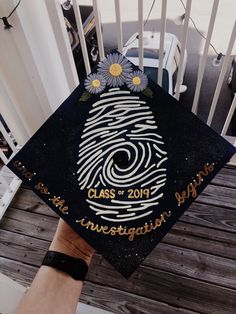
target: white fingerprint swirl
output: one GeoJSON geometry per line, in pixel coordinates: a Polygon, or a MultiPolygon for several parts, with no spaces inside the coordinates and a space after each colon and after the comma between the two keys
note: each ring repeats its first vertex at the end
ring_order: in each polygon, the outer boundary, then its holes
{"type": "Polygon", "coordinates": [[[149,189],[150,193],[149,197],[145,199],[112,198],[107,200],[102,198],[96,199],[86,199],[91,210],[92,210],[103,219],[114,222],[124,222],[141,218],[150,215],[155,209],[163,195],[163,190],[166,180],[166,168],[167,154],[164,148],[164,144],[162,136],[158,134],[156,122],[149,106],[137,96],[131,95],[130,91],[125,91],[118,88],[112,88],[106,93],[100,94],[100,100],[94,103],[89,113],[89,117],[86,121],[79,150],[78,173],[78,178],[80,189],[83,190],[93,188],[98,190],[115,188],[117,190],[125,190],[134,188],[143,189],[149,189]],[[126,159],[126,164],[118,164],[117,157],[121,156],[126,159]]]}

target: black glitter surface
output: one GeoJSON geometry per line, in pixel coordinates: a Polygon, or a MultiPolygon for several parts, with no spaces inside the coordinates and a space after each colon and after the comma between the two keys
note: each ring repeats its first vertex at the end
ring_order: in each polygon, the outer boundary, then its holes
{"type": "MultiPolygon", "coordinates": [[[[140,101],[144,101],[150,108],[158,127],[155,132],[161,135],[164,143],[162,149],[166,151],[168,158],[165,163],[166,171],[166,180],[162,190],[163,195],[159,200],[159,204],[151,207],[153,213],[135,220],[116,222],[102,219],[90,206],[86,200],[88,193],[88,188],[81,189],[78,180],[78,172],[79,148],[87,119],[92,115],[88,113],[92,109],[93,104],[100,100],[100,94],[91,96],[85,101],[79,101],[85,90],[83,82],[73,92],[15,156],[7,166],[49,206],[98,251],[125,277],[129,277],[143,260],[161,240],[196,197],[189,196],[184,203],[178,205],[175,193],[185,191],[188,185],[193,182],[199,172],[203,170],[206,164],[213,164],[214,170],[208,174],[197,188],[197,195],[199,195],[217,173],[232,156],[236,152],[235,148],[201,121],[193,114],[182,107],[181,103],[169,95],[151,80],[149,78],[148,86],[152,93],[150,94],[130,92],[129,96],[138,96],[140,101]],[[147,224],[153,223],[164,212],[171,211],[171,215],[155,230],[142,235],[135,235],[132,241],[126,236],[106,234],[100,233],[80,225],[77,221],[84,218],[84,222],[91,221],[94,225],[118,228],[121,224],[122,228],[140,228],[147,224]],[[54,195],[64,201],[63,205],[68,207],[66,215],[48,199],[54,195]],[[46,186],[50,194],[43,193],[36,188],[41,181],[46,186]],[[27,175],[26,170],[34,176],[27,175]]],[[[141,190],[141,182],[123,189],[124,195],[118,195],[119,187],[115,187],[107,182],[105,188],[109,190],[116,189],[116,200],[127,200],[128,189],[141,190]]],[[[114,156],[114,160],[123,170],[130,165],[126,154],[118,152],[114,156]]],[[[98,200],[109,206],[112,204],[110,198],[98,200]]],[[[149,201],[144,197],[134,199],[141,204],[144,200],[149,201]]],[[[123,91],[129,91],[125,84],[119,89],[123,91]]],[[[133,126],[127,126],[128,132],[132,131],[133,126]]],[[[123,147],[128,149],[126,140],[123,147]]],[[[104,114],[108,113],[110,109],[106,108],[104,114]]],[[[108,92],[108,86],[102,93],[108,92]]],[[[131,159],[136,157],[131,154],[131,159]]],[[[96,190],[101,191],[101,186],[96,190]]],[[[151,149],[152,154],[156,153],[151,149]]],[[[95,175],[95,170],[91,175],[95,175]]],[[[144,171],[143,167],[140,171],[144,171]]]]}

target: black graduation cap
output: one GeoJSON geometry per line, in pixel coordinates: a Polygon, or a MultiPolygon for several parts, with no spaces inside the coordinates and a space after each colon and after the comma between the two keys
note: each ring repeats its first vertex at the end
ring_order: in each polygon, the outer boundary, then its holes
{"type": "Polygon", "coordinates": [[[37,195],[110,262],[124,277],[129,277],[136,268],[151,251],[218,172],[236,151],[234,147],[201,121],[193,114],[182,107],[179,102],[163,90],[123,56],[117,52],[112,52],[98,66],[73,92],[15,156],[7,166],[34,190],[37,195]]]}

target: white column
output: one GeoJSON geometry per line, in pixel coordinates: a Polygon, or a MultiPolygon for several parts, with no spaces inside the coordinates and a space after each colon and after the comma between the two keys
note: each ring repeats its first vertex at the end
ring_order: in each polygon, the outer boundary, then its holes
{"type": "Polygon", "coordinates": [[[196,85],[194,98],[192,108],[192,112],[196,114],[197,114],[199,95],[200,97],[200,92],[204,74],[206,66],[208,54],[212,33],[213,33],[216,16],[219,2],[219,0],[214,0],[210,19],[207,34],[203,52],[199,65],[197,81],[196,85]]]}
{"type": "Polygon", "coordinates": [[[143,61],[144,55],[143,38],[143,32],[144,28],[143,21],[143,0],[139,0],[138,3],[138,25],[139,43],[139,67],[143,72],[143,61]]]}
{"type": "MultiPolygon", "coordinates": [[[[228,129],[234,113],[236,109],[236,94],[234,94],[234,97],[231,105],[226,119],[221,133],[222,136],[226,135],[228,129]]],[[[236,142],[235,143],[236,145],[236,142]]]]}
{"type": "Polygon", "coordinates": [[[158,85],[162,86],[163,68],[164,49],[164,42],[166,27],[166,18],[167,4],[167,0],[162,0],[161,15],[161,29],[160,34],[159,57],[158,76],[157,80],[158,84],[158,85]]]}
{"type": "Polygon", "coordinates": [[[208,126],[209,125],[211,125],[215,111],[216,107],[220,94],[220,93],[225,76],[230,63],[230,59],[232,50],[235,42],[236,36],[236,21],[235,21],[230,38],[227,49],[226,54],[224,57],[224,59],[222,67],[218,80],[213,98],[209,113],[207,121],[208,126]]]}
{"type": "MultiPolygon", "coordinates": [[[[21,145],[35,132],[50,115],[65,99],[70,94],[70,90],[63,66],[51,23],[44,0],[39,1],[23,0],[8,21],[14,26],[9,30],[5,30],[2,24],[0,27],[0,35],[1,41],[0,50],[1,66],[0,70],[1,90],[5,90],[1,95],[1,111],[15,137],[21,145]]],[[[7,16],[14,7],[17,1],[9,0],[0,2],[0,16],[7,16]]]]}
{"type": "Polygon", "coordinates": [[[0,112],[4,118],[4,119],[11,131],[14,137],[19,145],[24,145],[27,140],[29,139],[30,135],[23,122],[24,120],[19,115],[11,99],[9,94],[6,90],[5,86],[4,86],[2,81],[0,78],[0,112]]]}
{"type": "Polygon", "coordinates": [[[73,0],[73,8],[76,20],[77,27],[80,41],[80,44],[83,56],[86,72],[87,75],[90,74],[91,70],[89,58],[87,48],[84,31],[79,5],[78,0],[73,0]]]}
{"type": "Polygon", "coordinates": [[[50,20],[46,4],[46,0],[37,1],[27,0],[23,0],[17,10],[19,17],[26,39],[26,41],[29,46],[41,80],[49,101],[50,106],[53,111],[57,109],[60,104],[69,96],[70,90],[64,69],[54,32],[53,33],[52,21],[50,20]]]}
{"type": "Polygon", "coordinates": [[[57,44],[59,50],[65,73],[69,86],[71,92],[79,85],[79,81],[77,72],[70,43],[65,24],[65,20],[63,14],[60,1],[58,0],[50,0],[45,2],[47,7],[47,9],[57,44]]]}
{"type": "Polygon", "coordinates": [[[103,60],[105,57],[104,47],[103,40],[101,24],[100,13],[98,8],[98,4],[97,0],[93,0],[93,8],[95,19],[96,30],[97,38],[99,53],[100,60],[103,60]]]}
{"type": "MultiPolygon", "coordinates": [[[[187,39],[189,24],[190,15],[192,0],[187,0],[186,7],[184,23],[182,34],[181,43],[181,48],[180,59],[179,68],[177,76],[176,89],[175,97],[178,101],[180,97],[180,89],[181,81],[181,77],[183,73],[183,66],[185,54],[187,39]]],[[[174,85],[173,88],[175,88],[174,85]]]]}
{"type": "Polygon", "coordinates": [[[121,19],[120,4],[120,0],[115,0],[115,7],[116,21],[117,37],[117,42],[118,50],[121,54],[122,53],[123,45],[123,40],[122,23],[121,19]]]}

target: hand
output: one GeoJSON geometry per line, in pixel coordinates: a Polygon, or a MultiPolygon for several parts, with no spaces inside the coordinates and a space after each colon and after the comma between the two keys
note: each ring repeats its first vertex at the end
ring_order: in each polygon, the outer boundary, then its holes
{"type": "Polygon", "coordinates": [[[52,250],[63,253],[76,258],[80,258],[82,259],[89,265],[91,261],[94,251],[92,247],[82,238],[65,222],[61,219],[60,218],[57,229],[52,242],[49,249],[52,250]]]}

